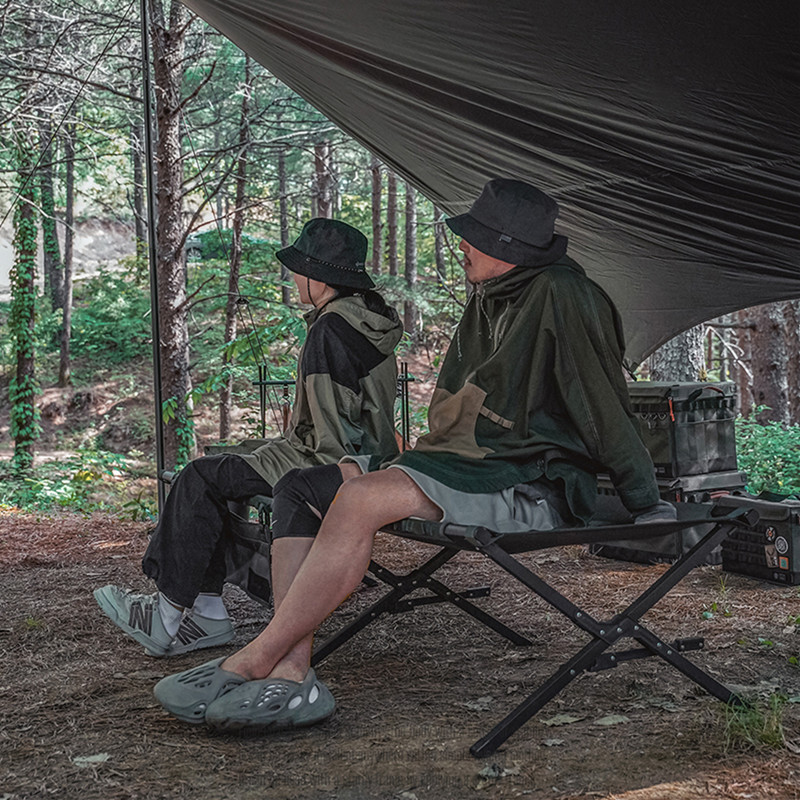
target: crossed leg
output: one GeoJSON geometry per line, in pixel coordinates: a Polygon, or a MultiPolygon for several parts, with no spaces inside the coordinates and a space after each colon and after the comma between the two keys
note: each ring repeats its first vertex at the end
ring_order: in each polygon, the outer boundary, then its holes
{"type": "Polygon", "coordinates": [[[279,565],[274,576],[275,616],[261,634],[226,660],[221,667],[251,680],[273,677],[301,680],[309,669],[313,636],[317,628],[359,584],[369,565],[375,533],[383,526],[409,516],[435,520],[440,519],[441,511],[401,469],[390,469],[361,475],[355,465],[344,463],[341,467],[344,481],[325,516],[316,539],[284,539],[275,554],[279,565]]]}

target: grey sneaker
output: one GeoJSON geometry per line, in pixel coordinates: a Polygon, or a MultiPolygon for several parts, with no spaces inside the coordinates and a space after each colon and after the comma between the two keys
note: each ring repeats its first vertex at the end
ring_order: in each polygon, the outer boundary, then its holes
{"type": "Polygon", "coordinates": [[[102,611],[127,635],[144,646],[149,654],[159,656],[165,655],[173,637],[165,629],[158,607],[158,593],[151,595],[136,594],[113,585],[108,585],[94,591],[94,596],[102,611]]]}
{"type": "Polygon", "coordinates": [[[234,629],[230,618],[216,619],[205,617],[190,609],[182,617],[179,628],[171,644],[163,655],[168,656],[173,656],[196,650],[222,645],[234,638],[234,629]]]}

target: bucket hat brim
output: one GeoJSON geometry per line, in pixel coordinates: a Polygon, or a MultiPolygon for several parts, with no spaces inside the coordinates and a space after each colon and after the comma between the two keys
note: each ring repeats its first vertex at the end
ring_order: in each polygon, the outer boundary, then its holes
{"type": "Polygon", "coordinates": [[[343,286],[364,290],[374,288],[375,284],[364,270],[323,261],[307,255],[291,246],[275,252],[278,260],[291,271],[304,276],[330,285],[343,286]]]}
{"type": "Polygon", "coordinates": [[[472,217],[468,212],[445,220],[449,228],[458,236],[483,253],[508,263],[527,266],[543,266],[557,261],[566,253],[568,240],[565,236],[554,234],[548,247],[541,248],[510,237],[485,225],[472,217]]]}

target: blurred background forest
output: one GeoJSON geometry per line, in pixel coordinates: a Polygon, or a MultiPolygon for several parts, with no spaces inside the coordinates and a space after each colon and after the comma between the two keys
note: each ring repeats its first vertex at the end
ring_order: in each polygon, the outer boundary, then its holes
{"type": "MultiPolygon", "coordinates": [[[[167,469],[182,465],[209,444],[263,434],[256,379],[290,380],[305,329],[300,308],[273,252],[292,241],[310,216],[338,217],[361,229],[371,241],[369,267],[386,296],[402,311],[406,334],[399,353],[420,379],[411,408],[414,431],[424,426],[428,390],[469,290],[441,211],[242,52],[177,3],[150,2],[150,59],[143,62],[138,2],[84,4],[79,0],[8,0],[0,14],[0,328],[0,505],[24,508],[108,508],[135,519],[155,513],[153,334],[148,259],[147,202],[150,189],[159,213],[153,241],[157,255],[163,426],[167,469]],[[144,63],[151,64],[153,152],[146,150],[142,74],[144,63]],[[152,158],[155,178],[148,188],[145,165],[152,158]]],[[[800,300],[747,309],[698,326],[666,344],[638,369],[637,378],[674,381],[735,380],[739,390],[738,450],[752,491],[800,492],[800,300]]],[[[266,435],[280,428],[282,390],[269,388],[266,435]]]]}

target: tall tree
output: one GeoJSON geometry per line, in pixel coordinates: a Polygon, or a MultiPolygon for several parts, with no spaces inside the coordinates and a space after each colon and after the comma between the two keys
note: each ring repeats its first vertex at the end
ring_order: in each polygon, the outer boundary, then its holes
{"type": "Polygon", "coordinates": [[[313,187],[313,200],[314,216],[329,218],[333,216],[332,158],[331,140],[326,139],[316,143],[314,147],[314,161],[315,167],[313,187]]]}
{"type": "Polygon", "coordinates": [[[396,174],[391,170],[387,170],[387,185],[386,242],[387,258],[389,269],[390,276],[398,276],[398,237],[397,180],[396,174]]]}
{"type": "Polygon", "coordinates": [[[404,303],[404,327],[411,340],[416,343],[419,338],[419,311],[414,296],[417,286],[417,220],[416,191],[410,183],[406,183],[405,188],[405,280],[408,296],[404,303]]]}
{"type": "Polygon", "coordinates": [[[769,410],[764,412],[761,419],[779,422],[786,425],[790,423],[791,417],[789,382],[789,353],[787,336],[790,332],[789,322],[792,308],[790,303],[778,302],[749,309],[749,319],[752,325],[751,334],[751,367],[753,378],[753,399],[756,405],[766,405],[769,410]]]}
{"type": "Polygon", "coordinates": [[[446,265],[446,245],[444,215],[443,211],[439,208],[435,206],[434,213],[434,253],[437,276],[440,285],[447,286],[446,265]]]}
{"type": "Polygon", "coordinates": [[[372,155],[370,164],[371,184],[371,207],[372,229],[372,245],[371,268],[372,274],[381,274],[382,232],[382,186],[381,165],[376,157],[372,155]]]}
{"type": "Polygon", "coordinates": [[[800,424],[800,300],[788,301],[786,310],[787,322],[787,349],[791,356],[788,360],[789,416],[790,425],[800,424]]]}
{"type": "Polygon", "coordinates": [[[692,382],[705,379],[706,372],[704,350],[704,325],[698,325],[680,334],[667,342],[652,354],[650,358],[650,379],[656,381],[679,381],[692,382]]]}
{"type": "MultiPolygon", "coordinates": [[[[240,120],[238,159],[235,182],[236,186],[227,298],[225,315],[224,340],[226,347],[223,356],[223,365],[229,368],[231,360],[227,346],[235,340],[237,331],[237,314],[239,297],[239,280],[242,258],[242,236],[244,224],[246,193],[248,152],[250,145],[249,112],[252,88],[250,62],[249,58],[245,56],[244,69],[244,80],[241,88],[242,96],[240,120]]],[[[219,439],[226,442],[231,434],[233,377],[232,371],[228,368],[224,383],[220,391],[220,412],[219,439]]]]}
{"type": "Polygon", "coordinates": [[[73,261],[75,174],[75,137],[76,127],[74,123],[70,123],[65,126],[64,139],[65,165],[65,191],[66,199],[64,223],[65,227],[64,240],[63,287],[62,299],[63,303],[62,324],[60,339],[60,352],[58,385],[63,388],[71,383],[71,363],[70,350],[73,295],[73,261]]]}
{"type": "Polygon", "coordinates": [[[43,260],[43,270],[45,294],[50,298],[51,309],[55,310],[63,306],[63,278],[60,249],[57,232],[55,209],[53,126],[52,121],[47,111],[39,109],[39,132],[40,152],[38,169],[41,216],[43,260]]]}
{"type": "Polygon", "coordinates": [[[150,26],[153,45],[153,65],[155,82],[157,137],[156,155],[157,171],[156,188],[158,215],[156,231],[157,253],[157,271],[161,340],[159,344],[162,369],[162,390],[172,409],[164,427],[164,462],[168,469],[194,456],[195,439],[188,401],[191,384],[189,368],[189,337],[188,333],[185,261],[183,249],[186,233],[183,218],[183,154],[181,148],[181,123],[185,102],[182,96],[186,34],[191,20],[185,7],[176,0],[168,0],[168,8],[159,0],[148,0],[150,9],[150,26]]]}
{"type": "Polygon", "coordinates": [[[18,187],[14,217],[14,242],[15,262],[10,275],[12,298],[9,319],[9,325],[16,357],[16,369],[9,388],[11,404],[10,433],[16,443],[12,463],[15,472],[22,473],[29,471],[33,464],[34,444],[38,436],[38,417],[35,401],[37,386],[35,370],[35,273],[37,250],[36,195],[33,171],[34,155],[31,145],[32,131],[21,123],[16,130],[16,147],[18,187]]]}
{"type": "MultiPolygon", "coordinates": [[[[145,186],[144,175],[144,163],[143,124],[141,113],[132,113],[130,123],[130,147],[133,185],[132,190],[132,205],[134,220],[134,234],[136,253],[136,274],[137,280],[143,280],[146,273],[147,249],[146,213],[144,191],[145,186]]],[[[132,80],[130,90],[133,97],[137,96],[137,86],[138,80],[132,80]]]]}
{"type": "MultiPolygon", "coordinates": [[[[289,244],[289,219],[287,185],[287,146],[283,143],[279,145],[278,156],[279,180],[279,219],[281,248],[286,248],[289,244]]],[[[287,284],[291,281],[290,271],[281,263],[281,279],[283,284],[281,288],[282,304],[287,305],[291,304],[292,299],[291,287],[287,284]]]]}

